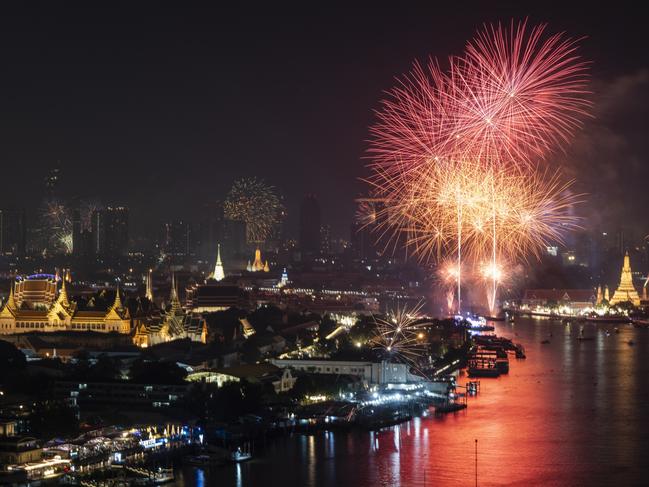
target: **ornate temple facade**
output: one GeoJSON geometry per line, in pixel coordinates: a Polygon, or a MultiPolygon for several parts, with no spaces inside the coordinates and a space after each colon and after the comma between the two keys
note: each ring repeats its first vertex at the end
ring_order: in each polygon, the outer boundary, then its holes
{"type": "Polygon", "coordinates": [[[246,271],[251,272],[269,272],[270,268],[267,260],[263,263],[261,256],[261,251],[258,247],[255,252],[255,256],[254,260],[252,264],[248,260],[246,271]]]}
{"type": "Polygon", "coordinates": [[[630,302],[635,306],[640,306],[640,298],[633,284],[632,277],[632,273],[628,251],[624,257],[623,266],[621,274],[620,283],[610,300],[610,304],[614,305],[623,302],[630,302]]]}
{"type": "Polygon", "coordinates": [[[148,347],[167,342],[180,339],[189,339],[196,342],[207,343],[207,324],[200,314],[185,312],[180,303],[174,277],[172,277],[172,285],[169,309],[161,310],[153,307],[153,294],[152,289],[147,288],[147,295],[152,307],[148,312],[136,318],[135,331],[133,338],[134,344],[141,347],[148,347]]]}
{"type": "Polygon", "coordinates": [[[12,283],[9,296],[0,310],[0,334],[11,334],[33,332],[77,331],[112,332],[127,334],[131,332],[131,322],[129,311],[122,303],[118,288],[114,302],[108,309],[103,311],[93,310],[80,310],[75,302],[69,300],[66,287],[67,278],[61,279],[61,287],[57,294],[58,283],[55,276],[43,275],[37,275],[12,283]]]}

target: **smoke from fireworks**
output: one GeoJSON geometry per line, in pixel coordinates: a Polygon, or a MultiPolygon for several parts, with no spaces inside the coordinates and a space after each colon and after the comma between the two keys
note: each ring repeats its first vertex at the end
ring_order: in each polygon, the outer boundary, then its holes
{"type": "Polygon", "coordinates": [[[275,191],[274,187],[268,185],[262,180],[255,178],[244,178],[235,181],[224,202],[224,216],[231,220],[242,221],[246,223],[246,235],[248,243],[261,244],[269,238],[276,224],[280,222],[284,215],[284,207],[275,191]]]}

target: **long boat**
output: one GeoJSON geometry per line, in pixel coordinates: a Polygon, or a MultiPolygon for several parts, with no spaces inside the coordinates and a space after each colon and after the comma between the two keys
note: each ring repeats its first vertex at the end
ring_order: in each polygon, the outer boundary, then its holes
{"type": "Polygon", "coordinates": [[[627,323],[631,321],[630,317],[623,315],[604,315],[602,316],[586,316],[585,318],[587,322],[613,323],[627,323]]]}

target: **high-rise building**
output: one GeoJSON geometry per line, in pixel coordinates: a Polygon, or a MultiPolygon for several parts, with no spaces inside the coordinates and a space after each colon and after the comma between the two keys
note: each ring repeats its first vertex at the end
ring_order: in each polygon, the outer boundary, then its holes
{"type": "Polygon", "coordinates": [[[26,235],[25,210],[20,210],[0,209],[0,254],[4,254],[21,255],[25,253],[26,245],[26,235]]]}
{"type": "Polygon", "coordinates": [[[193,247],[191,225],[186,220],[175,220],[164,225],[164,241],[165,252],[168,254],[179,257],[185,257],[193,254],[193,247]]]}
{"type": "Polygon", "coordinates": [[[332,250],[331,247],[331,229],[330,225],[321,225],[320,230],[320,250],[321,254],[326,255],[330,255],[332,250]]]}
{"type": "Polygon", "coordinates": [[[129,240],[128,227],[129,212],[127,207],[106,207],[93,213],[91,222],[93,241],[93,249],[94,253],[108,258],[115,258],[126,254],[128,250],[128,242],[129,240]]]}
{"type": "Polygon", "coordinates": [[[311,194],[306,194],[303,200],[300,208],[299,225],[299,243],[301,252],[304,256],[311,255],[316,255],[320,253],[321,244],[320,239],[321,215],[320,207],[315,195],[311,194]]]}
{"type": "Polygon", "coordinates": [[[198,229],[193,238],[199,257],[206,260],[212,259],[214,254],[214,249],[223,239],[223,208],[221,202],[215,202],[204,205],[198,217],[198,229]]]}
{"type": "Polygon", "coordinates": [[[240,256],[246,254],[247,245],[246,230],[246,222],[226,219],[222,223],[222,243],[221,247],[223,256],[227,259],[231,259],[236,256],[240,256]]]}

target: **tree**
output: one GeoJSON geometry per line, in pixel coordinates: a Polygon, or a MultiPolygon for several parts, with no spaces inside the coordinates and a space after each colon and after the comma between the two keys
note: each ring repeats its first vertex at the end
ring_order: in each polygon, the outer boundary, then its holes
{"type": "Polygon", "coordinates": [[[146,361],[138,358],[132,365],[129,372],[131,382],[138,383],[167,384],[182,384],[188,372],[183,368],[178,366],[175,362],[167,361],[146,361]]]}
{"type": "Polygon", "coordinates": [[[47,440],[53,437],[60,436],[68,437],[73,436],[77,433],[79,424],[77,418],[76,411],[65,403],[60,401],[45,401],[37,404],[29,418],[30,422],[30,429],[32,434],[42,439],[47,440]]]}
{"type": "Polygon", "coordinates": [[[0,339],[0,379],[4,380],[5,377],[10,374],[14,374],[18,371],[24,369],[26,362],[26,358],[24,354],[11,343],[0,339]]]}
{"type": "Polygon", "coordinates": [[[92,381],[96,381],[100,382],[105,381],[111,381],[119,379],[122,376],[119,368],[119,361],[102,354],[94,365],[88,370],[88,379],[92,381]]]}

